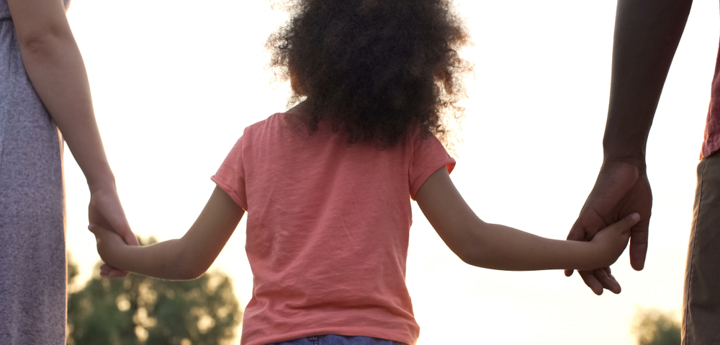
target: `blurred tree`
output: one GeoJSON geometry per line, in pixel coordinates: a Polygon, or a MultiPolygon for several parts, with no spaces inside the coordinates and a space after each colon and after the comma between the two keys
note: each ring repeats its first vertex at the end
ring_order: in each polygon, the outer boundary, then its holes
{"type": "Polygon", "coordinates": [[[676,318],[669,312],[664,312],[654,309],[648,309],[644,310],[639,310],[635,317],[634,332],[637,336],[639,345],[679,345],[681,342],[681,334],[680,325],[676,318]]]}
{"type": "MultiPolygon", "coordinates": [[[[120,345],[132,344],[213,345],[227,343],[233,339],[235,330],[241,319],[242,314],[229,277],[218,271],[209,272],[197,279],[188,281],[166,281],[133,274],[123,278],[111,279],[99,276],[99,263],[94,267],[93,276],[83,289],[69,295],[68,302],[68,345],[93,345],[97,344],[120,345]]],[[[69,282],[77,273],[77,265],[69,262],[69,282]]],[[[156,242],[155,238],[150,238],[149,245],[156,242]]]]}
{"type": "Polygon", "coordinates": [[[73,260],[69,252],[67,255],[67,266],[68,264],[67,275],[68,275],[67,284],[70,286],[74,284],[74,281],[78,274],[79,274],[79,270],[78,266],[73,260]]]}

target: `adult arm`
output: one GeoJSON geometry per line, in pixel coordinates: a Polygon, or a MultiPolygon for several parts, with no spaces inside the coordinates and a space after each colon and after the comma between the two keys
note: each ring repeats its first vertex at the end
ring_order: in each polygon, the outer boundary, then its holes
{"type": "MultiPolygon", "coordinates": [[[[612,78],[608,116],[603,143],[604,151],[604,160],[596,182],[568,236],[572,240],[590,240],[601,229],[633,212],[639,212],[642,220],[632,228],[630,247],[630,258],[632,267],[637,270],[643,270],[648,242],[648,225],[651,214],[652,196],[646,173],[645,156],[647,138],[663,87],[673,58],[688,18],[692,0],[618,0],[612,62],[612,78]]],[[[619,294],[620,286],[610,273],[609,268],[580,272],[585,283],[598,295],[602,294],[603,287],[619,294]]],[[[570,275],[573,271],[566,271],[566,275],[570,275]]]]}
{"type": "Polygon", "coordinates": [[[89,221],[112,229],[122,236],[128,244],[138,244],[130,228],[119,200],[116,189],[114,176],[108,163],[95,119],[87,75],[81,55],[68,23],[62,1],[56,0],[8,0],[21,54],[26,71],[37,93],[60,130],[75,159],[85,175],[91,194],[91,201],[89,207],[89,221]]]}
{"type": "Polygon", "coordinates": [[[479,219],[466,203],[450,179],[446,168],[442,167],[431,175],[422,186],[416,196],[418,204],[429,222],[452,251],[468,264],[486,268],[506,270],[532,270],[555,269],[592,269],[611,265],[623,251],[627,244],[630,229],[639,219],[638,215],[634,214],[612,225],[600,233],[590,242],[569,241],[548,239],[502,225],[486,223],[479,219]]]}
{"type": "Polygon", "coordinates": [[[202,212],[192,226],[182,238],[162,242],[149,246],[127,246],[118,235],[97,225],[91,224],[89,229],[96,235],[98,252],[105,263],[120,269],[158,278],[176,280],[194,279],[204,274],[217,257],[237,226],[244,214],[244,210],[235,203],[226,192],[220,188],[216,187],[202,212]]]}

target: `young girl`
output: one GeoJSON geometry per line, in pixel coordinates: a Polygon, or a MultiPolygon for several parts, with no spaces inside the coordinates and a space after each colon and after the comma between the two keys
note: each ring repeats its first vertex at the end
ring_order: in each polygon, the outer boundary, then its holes
{"type": "Polygon", "coordinates": [[[639,218],[636,213],[598,233],[591,242],[552,240],[480,220],[466,204],[448,176],[456,164],[443,147],[449,140],[445,120],[459,117],[461,110],[454,105],[463,92],[460,80],[469,67],[455,52],[470,39],[460,20],[452,13],[448,0],[298,0],[290,24],[271,37],[270,45],[275,48],[272,63],[289,76],[296,99],[307,98],[288,112],[276,114],[247,128],[212,179],[218,185],[196,222],[182,238],[144,247],[128,246],[115,233],[91,224],[102,260],[113,267],[163,279],[193,279],[203,274],[216,258],[246,211],[248,215],[246,252],[254,275],[253,295],[244,312],[242,344],[415,344],[419,332],[404,279],[413,198],[448,247],[469,265],[508,270],[573,269],[587,270],[610,266],[625,249],[631,227],[639,218]]]}

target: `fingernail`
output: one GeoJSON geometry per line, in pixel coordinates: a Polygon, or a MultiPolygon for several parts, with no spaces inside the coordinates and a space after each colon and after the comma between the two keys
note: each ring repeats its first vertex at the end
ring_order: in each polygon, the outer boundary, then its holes
{"type": "Polygon", "coordinates": [[[630,217],[633,221],[637,221],[641,218],[640,217],[639,213],[634,213],[630,215],[630,217]]]}

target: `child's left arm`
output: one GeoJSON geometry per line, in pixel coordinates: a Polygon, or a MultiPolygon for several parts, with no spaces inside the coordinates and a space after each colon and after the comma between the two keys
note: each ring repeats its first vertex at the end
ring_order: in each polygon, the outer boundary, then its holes
{"type": "Polygon", "coordinates": [[[116,268],[158,278],[179,280],[196,278],[204,274],[217,257],[237,226],[245,211],[233,201],[227,193],[217,186],[205,207],[193,225],[182,238],[165,241],[149,246],[129,246],[116,233],[93,224],[89,228],[96,236],[98,252],[105,263],[116,268]]]}

